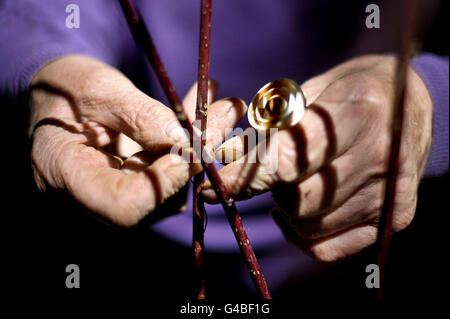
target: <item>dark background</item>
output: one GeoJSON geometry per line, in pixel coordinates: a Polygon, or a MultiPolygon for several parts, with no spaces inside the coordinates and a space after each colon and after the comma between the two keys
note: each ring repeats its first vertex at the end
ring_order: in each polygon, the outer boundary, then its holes
{"type": "MultiPolygon", "coordinates": [[[[3,119],[4,137],[3,165],[2,210],[2,255],[1,290],[13,301],[19,301],[22,305],[16,311],[33,310],[32,305],[38,305],[42,307],[63,305],[81,307],[90,303],[100,307],[114,307],[133,299],[132,307],[153,305],[176,304],[187,296],[192,296],[192,252],[166,240],[141,227],[126,230],[113,227],[93,218],[65,193],[54,191],[40,193],[35,187],[29,163],[29,142],[26,134],[28,118],[26,110],[26,97],[22,97],[21,107],[10,106],[9,101],[0,101],[7,114],[3,119]],[[68,290],[65,286],[65,266],[71,263],[79,264],[81,271],[81,289],[68,290]],[[173,276],[161,276],[168,273],[173,276]]],[[[430,299],[449,298],[446,292],[446,264],[448,224],[446,216],[449,212],[448,195],[449,180],[448,173],[445,177],[423,180],[420,186],[418,206],[415,219],[407,229],[393,236],[386,286],[386,301],[404,300],[424,302],[430,299]]],[[[342,301],[342,305],[355,301],[374,304],[374,292],[364,286],[365,276],[363,265],[376,262],[376,247],[370,247],[358,255],[344,262],[334,265],[327,273],[298,282],[293,282],[291,287],[285,289],[283,294],[274,296],[278,302],[283,301],[293,309],[307,305],[312,301],[342,301]]],[[[230,300],[240,297],[254,298],[254,295],[247,295],[237,281],[237,274],[231,273],[232,265],[241,261],[239,256],[206,255],[208,294],[212,299],[230,300]],[[222,265],[222,268],[212,268],[207,265],[222,265]]],[[[423,50],[448,55],[448,42],[445,34],[448,29],[448,1],[444,1],[442,8],[425,37],[423,50]]],[[[149,315],[154,310],[148,309],[149,315]]]]}

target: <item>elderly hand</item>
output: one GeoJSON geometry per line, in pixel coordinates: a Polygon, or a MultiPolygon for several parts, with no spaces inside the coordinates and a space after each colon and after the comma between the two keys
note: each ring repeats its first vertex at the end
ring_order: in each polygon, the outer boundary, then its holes
{"type": "MultiPolygon", "coordinates": [[[[241,136],[228,141],[219,148],[219,157],[224,157],[227,162],[245,155],[244,160],[232,162],[221,170],[220,174],[232,195],[241,200],[271,190],[279,207],[272,215],[287,238],[307,253],[323,261],[334,261],[356,253],[375,242],[378,222],[383,204],[390,145],[393,83],[395,68],[395,58],[380,56],[363,56],[342,64],[329,71],[306,82],[302,86],[308,105],[304,117],[295,127],[279,131],[276,135],[278,139],[277,152],[271,152],[258,162],[252,164],[248,159],[254,155],[255,149],[245,153],[241,136]],[[272,173],[267,173],[267,164],[278,168],[272,173]]],[[[432,102],[426,87],[421,78],[409,68],[404,125],[400,155],[400,171],[398,176],[393,219],[393,230],[398,231],[404,228],[412,221],[415,211],[418,185],[427,159],[432,137],[432,102]]],[[[203,196],[209,203],[218,201],[208,182],[204,187],[203,196]]]]}
{"type": "MultiPolygon", "coordinates": [[[[169,108],[138,90],[122,73],[111,67],[88,57],[73,55],[60,58],[43,67],[36,75],[31,84],[30,96],[32,109],[30,130],[33,134],[32,161],[36,182],[41,190],[48,186],[65,189],[84,206],[119,225],[132,226],[182,188],[189,180],[191,176],[201,170],[201,165],[188,163],[181,157],[170,153],[172,146],[187,139],[174,114],[169,108]],[[146,149],[123,161],[131,152],[141,150],[146,149]]],[[[226,127],[233,127],[246,111],[246,104],[237,99],[224,99],[211,104],[209,108],[208,127],[214,127],[219,134],[209,136],[206,142],[210,148],[222,143],[226,127]]],[[[190,119],[194,117],[196,90],[195,85],[188,93],[183,102],[190,119]]],[[[210,84],[210,99],[215,93],[216,85],[210,84]]]]}

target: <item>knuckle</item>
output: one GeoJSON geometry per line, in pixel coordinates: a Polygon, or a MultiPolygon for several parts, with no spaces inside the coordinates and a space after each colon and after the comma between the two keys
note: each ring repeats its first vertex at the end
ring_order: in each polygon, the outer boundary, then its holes
{"type": "Polygon", "coordinates": [[[288,143],[280,143],[278,149],[278,153],[277,155],[278,165],[276,173],[276,176],[279,182],[286,183],[291,183],[297,180],[300,173],[298,167],[294,163],[298,163],[300,159],[297,153],[297,148],[295,144],[287,142],[288,143]]]}
{"type": "Polygon", "coordinates": [[[311,247],[311,252],[314,257],[318,260],[325,263],[332,263],[337,261],[342,258],[344,257],[340,255],[340,254],[339,250],[335,249],[331,244],[327,244],[323,243],[325,244],[318,244],[311,247]]]}
{"type": "Polygon", "coordinates": [[[417,202],[417,192],[418,178],[416,174],[412,174],[412,175],[401,178],[397,183],[396,198],[395,202],[396,208],[393,215],[392,226],[394,231],[398,231],[402,230],[408,226],[412,221],[415,215],[416,206],[417,202]]]}
{"type": "Polygon", "coordinates": [[[357,204],[357,210],[361,210],[365,214],[367,214],[366,217],[372,216],[376,212],[381,211],[384,201],[383,191],[384,187],[382,183],[379,178],[375,178],[375,180],[361,190],[355,195],[357,204]]]}
{"type": "Polygon", "coordinates": [[[75,90],[75,99],[80,105],[81,116],[88,118],[94,118],[98,120],[97,117],[104,112],[110,112],[114,114],[128,125],[130,109],[130,103],[137,94],[137,90],[127,78],[114,68],[102,66],[96,66],[91,68],[75,90]]]}
{"type": "MultiPolygon", "coordinates": [[[[249,185],[249,195],[255,194],[259,194],[267,190],[271,189],[271,185],[275,185],[276,179],[272,174],[268,174],[260,173],[258,172],[256,176],[252,180],[249,185]]],[[[235,183],[234,185],[230,185],[233,189],[233,193],[236,193],[235,194],[244,188],[245,182],[241,180],[239,183],[235,183]]]]}
{"type": "Polygon", "coordinates": [[[149,121],[151,121],[153,116],[157,116],[154,112],[155,107],[151,104],[142,104],[144,105],[139,105],[134,108],[131,109],[129,115],[131,119],[130,122],[135,123],[135,126],[137,130],[137,134],[138,134],[140,138],[146,130],[148,126],[149,121]]]}
{"type": "Polygon", "coordinates": [[[128,206],[123,206],[118,205],[111,213],[112,218],[111,219],[113,223],[119,226],[127,228],[134,226],[140,221],[141,217],[136,212],[136,211],[128,206]]]}
{"type": "Polygon", "coordinates": [[[386,90],[386,85],[376,76],[369,74],[358,73],[350,76],[349,83],[352,90],[342,99],[346,102],[343,104],[351,110],[352,121],[356,126],[362,128],[358,136],[370,136],[379,137],[381,132],[385,132],[386,124],[389,120],[390,111],[390,90],[386,90]]]}
{"type": "Polygon", "coordinates": [[[119,180],[113,188],[113,202],[109,209],[111,209],[110,214],[112,221],[119,226],[128,227],[134,226],[142,219],[146,212],[150,212],[155,208],[149,207],[145,209],[139,205],[139,198],[136,197],[137,192],[145,186],[141,183],[137,182],[128,175],[126,175],[119,180]]]}
{"type": "Polygon", "coordinates": [[[167,178],[165,182],[170,187],[164,187],[162,190],[162,196],[161,201],[165,200],[173,195],[184,186],[185,182],[189,179],[189,169],[186,164],[185,169],[181,172],[167,172],[166,178],[167,178]]]}
{"type": "Polygon", "coordinates": [[[392,227],[393,231],[397,232],[402,230],[409,226],[414,218],[415,214],[416,206],[415,201],[410,208],[400,211],[398,211],[394,214],[392,222],[392,227]]]}
{"type": "Polygon", "coordinates": [[[137,138],[143,139],[147,139],[151,133],[158,132],[165,132],[166,127],[167,127],[176,120],[174,115],[172,111],[163,106],[157,101],[153,100],[152,102],[139,105],[130,111],[129,118],[130,118],[130,122],[134,124],[136,130],[137,138]]]}
{"type": "Polygon", "coordinates": [[[327,207],[323,207],[322,200],[322,195],[320,192],[316,192],[312,189],[301,191],[299,195],[294,198],[298,198],[296,205],[297,205],[296,213],[297,217],[302,219],[305,218],[309,218],[319,214],[319,212],[323,211],[327,209],[327,207]]]}
{"type": "Polygon", "coordinates": [[[389,100],[389,94],[386,94],[386,85],[381,81],[379,77],[369,73],[363,73],[359,72],[354,74],[350,76],[350,80],[353,88],[353,93],[350,97],[352,101],[358,102],[359,104],[368,105],[375,108],[377,110],[383,105],[387,104],[389,100]]]}
{"type": "Polygon", "coordinates": [[[377,228],[371,225],[368,226],[362,229],[358,230],[359,239],[358,242],[361,245],[356,250],[354,253],[358,252],[364,248],[365,248],[371,245],[376,242],[378,232],[377,228]]]}
{"type": "Polygon", "coordinates": [[[89,162],[91,166],[102,166],[108,163],[106,158],[98,156],[98,150],[93,147],[80,144],[76,144],[74,145],[69,145],[63,150],[63,154],[61,156],[63,161],[69,158],[71,158],[74,160],[82,162],[89,162]]]}

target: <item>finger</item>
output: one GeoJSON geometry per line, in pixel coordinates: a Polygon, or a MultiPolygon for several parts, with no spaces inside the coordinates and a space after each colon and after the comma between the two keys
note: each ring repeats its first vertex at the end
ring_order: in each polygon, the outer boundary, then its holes
{"type": "MultiPolygon", "coordinates": [[[[298,236],[304,239],[312,240],[327,237],[360,224],[369,224],[377,225],[381,212],[381,205],[374,203],[378,200],[372,200],[368,197],[362,196],[366,204],[362,203],[362,199],[354,197],[338,208],[323,216],[319,216],[309,219],[300,220],[290,219],[289,223],[298,236]]],[[[405,211],[396,210],[393,219],[393,228],[395,232],[403,229],[413,220],[416,204],[416,200],[414,200],[405,211]]]]}
{"type": "Polygon", "coordinates": [[[377,231],[377,227],[371,224],[360,224],[351,228],[327,237],[313,240],[303,239],[294,232],[287,220],[279,212],[275,211],[273,215],[275,221],[281,229],[287,240],[299,248],[305,253],[323,262],[334,262],[358,253],[363,249],[371,245],[376,241],[377,231]]]}
{"type": "MultiPolygon", "coordinates": [[[[272,143],[275,139],[271,139],[266,143],[260,143],[251,151],[239,160],[230,164],[219,171],[220,176],[228,191],[232,195],[235,200],[243,200],[251,197],[254,195],[259,194],[271,188],[276,182],[272,179],[277,168],[271,165],[278,165],[278,163],[270,159],[261,161],[261,154],[269,154],[268,157],[276,153],[276,145],[272,143]],[[260,150],[265,146],[267,150],[260,150]]],[[[202,191],[203,198],[209,203],[217,203],[217,198],[215,193],[211,186],[210,181],[206,181],[202,191]]]]}
{"type": "Polygon", "coordinates": [[[353,255],[361,251],[376,242],[377,234],[377,227],[370,224],[361,224],[337,234],[317,240],[309,241],[299,241],[298,243],[301,248],[314,256],[321,261],[326,262],[335,262],[353,255]]]}
{"type": "Polygon", "coordinates": [[[215,102],[208,107],[208,110],[205,148],[206,148],[212,157],[213,153],[213,149],[220,145],[225,138],[238,123],[247,112],[247,105],[243,100],[236,98],[226,98],[215,102]]]}
{"type": "MultiPolygon", "coordinates": [[[[326,109],[318,105],[309,108],[301,122],[296,126],[288,130],[281,130],[270,137],[270,145],[268,149],[262,143],[245,155],[242,161],[233,162],[222,169],[220,174],[227,188],[234,197],[244,199],[251,195],[256,195],[271,189],[275,185],[282,183],[294,183],[306,178],[320,169],[323,165],[348,149],[354,139],[356,129],[350,122],[347,128],[338,123],[342,116],[338,107],[326,109]],[[335,134],[336,130],[340,132],[339,139],[335,134]],[[265,149],[269,151],[259,152],[265,149]]],[[[207,201],[216,202],[215,194],[209,191],[211,184],[207,182],[204,186],[204,196],[207,201]]]]}
{"type": "Polygon", "coordinates": [[[132,173],[139,172],[144,170],[150,165],[158,159],[158,156],[155,155],[150,152],[146,151],[140,151],[131,156],[124,161],[121,167],[121,170],[126,173],[132,173]]]}
{"type": "Polygon", "coordinates": [[[70,133],[65,131],[61,132],[62,128],[48,127],[53,130],[52,137],[61,142],[57,149],[45,146],[49,142],[36,141],[33,154],[34,162],[39,171],[52,186],[66,188],[78,201],[91,210],[119,225],[126,226],[132,226],[174,194],[186,183],[192,175],[189,168],[189,164],[183,161],[180,157],[168,154],[156,160],[149,166],[135,172],[128,168],[124,171],[119,170],[121,162],[110,155],[99,151],[92,147],[72,142],[70,133]],[[43,152],[48,152],[49,158],[42,157],[43,152]]]}
{"type": "MultiPolygon", "coordinates": [[[[381,212],[382,202],[380,198],[382,186],[380,182],[380,187],[374,187],[372,191],[364,189],[359,191],[342,205],[324,214],[309,218],[303,219],[299,219],[289,218],[289,224],[299,237],[306,239],[317,239],[329,236],[362,223],[375,222],[379,217],[381,212]]],[[[291,215],[287,214],[288,218],[291,215]]]]}
{"type": "MultiPolygon", "coordinates": [[[[375,200],[370,200],[372,196],[366,197],[363,191],[357,196],[353,197],[343,205],[337,209],[323,216],[318,216],[313,218],[300,220],[291,218],[287,213],[280,209],[275,210],[272,214],[275,220],[288,240],[298,246],[307,253],[323,261],[334,261],[348,256],[358,252],[373,243],[375,239],[370,237],[356,243],[352,242],[354,240],[361,240],[357,236],[362,234],[357,231],[365,232],[372,231],[378,227],[378,223],[381,213],[381,205],[375,200]]],[[[417,200],[417,196],[411,201],[396,203],[396,208],[393,215],[393,231],[397,232],[403,229],[410,224],[414,216],[417,200]]]]}
{"type": "Polygon", "coordinates": [[[226,164],[231,163],[240,159],[252,149],[257,143],[257,134],[256,130],[249,126],[243,133],[238,135],[231,138],[226,141],[216,149],[215,153],[215,157],[216,161],[226,164]]]}
{"type": "MultiPolygon", "coordinates": [[[[358,186],[354,187],[348,186],[353,182],[351,178],[358,179],[357,174],[350,174],[347,179],[338,182],[328,177],[321,172],[312,176],[299,185],[287,185],[274,190],[274,197],[276,202],[290,218],[297,221],[292,223],[298,230],[300,236],[316,238],[331,234],[359,223],[368,221],[378,217],[384,202],[384,196],[385,180],[384,175],[374,176],[366,180],[358,186]],[[331,189],[326,188],[331,185],[331,189]]],[[[417,197],[417,185],[413,176],[402,176],[398,178],[396,194],[397,201],[393,224],[395,229],[403,229],[412,221],[414,214],[417,197]]],[[[338,158],[335,162],[340,161],[338,158]]]]}
{"type": "MultiPolygon", "coordinates": [[[[360,66],[366,64],[368,60],[375,64],[380,58],[376,56],[367,56],[358,58],[352,60],[352,68],[347,67],[350,63],[344,63],[339,65],[325,73],[319,75],[308,80],[301,85],[301,88],[307,102],[307,106],[314,104],[320,104],[320,102],[316,101],[326,88],[334,81],[353,72],[360,72],[360,66]]],[[[217,149],[216,160],[225,163],[230,163],[237,160],[248,152],[249,149],[245,140],[248,139],[248,135],[254,134],[254,128],[249,128],[245,133],[228,140],[217,149]]]]}
{"type": "Polygon", "coordinates": [[[384,175],[379,172],[372,170],[354,170],[355,167],[369,168],[371,163],[367,163],[371,157],[358,155],[356,151],[346,153],[335,159],[308,178],[299,183],[293,184],[286,184],[273,188],[274,197],[280,207],[287,212],[293,218],[304,219],[320,215],[336,208],[344,203],[351,197],[357,196],[361,197],[365,196],[367,197],[371,196],[379,201],[381,200],[382,188],[384,175]]]}
{"type": "Polygon", "coordinates": [[[187,183],[190,177],[188,164],[182,160],[174,161],[172,155],[166,155],[157,160],[145,169],[138,172],[122,171],[112,168],[103,166],[95,167],[89,166],[81,161],[73,165],[71,170],[77,170],[77,178],[74,178],[68,186],[75,198],[92,210],[104,216],[120,226],[131,226],[137,224],[140,220],[174,194],[187,183]]]}
{"type": "MultiPolygon", "coordinates": [[[[137,153],[126,159],[122,164],[120,168],[123,172],[128,173],[138,172],[145,171],[148,167],[161,158],[160,156],[144,150],[137,153]]],[[[189,172],[191,176],[195,175],[202,170],[201,164],[197,163],[193,163],[189,162],[189,172]]],[[[173,158],[169,156],[167,159],[172,160],[176,162],[180,161],[182,157],[173,154],[173,158]]]]}
{"type": "MultiPolygon", "coordinates": [[[[156,222],[162,218],[165,218],[186,210],[186,203],[188,192],[188,186],[186,183],[182,188],[169,198],[151,214],[151,216],[146,217],[146,221],[145,225],[151,222],[156,222]]],[[[159,158],[148,151],[141,151],[128,158],[120,168],[122,172],[129,174],[143,172],[159,158]]],[[[196,169],[191,167],[190,172],[191,176],[197,174],[202,169],[198,164],[196,169]]]]}

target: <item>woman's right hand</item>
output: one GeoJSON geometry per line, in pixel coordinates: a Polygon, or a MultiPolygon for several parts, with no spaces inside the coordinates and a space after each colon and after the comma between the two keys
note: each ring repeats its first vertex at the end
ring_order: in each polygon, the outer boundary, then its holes
{"type": "MultiPolygon", "coordinates": [[[[85,207],[119,225],[126,226],[134,225],[182,188],[192,176],[201,170],[201,165],[187,162],[181,157],[169,152],[176,143],[188,141],[175,115],[167,106],[138,90],[124,75],[114,68],[94,59],[78,55],[69,55],[58,59],[43,67],[35,76],[31,84],[30,97],[32,108],[30,130],[33,134],[32,153],[32,162],[36,183],[42,191],[48,186],[66,190],[85,207]],[[129,157],[125,150],[130,148],[136,151],[145,150],[129,157]],[[117,140],[121,141],[117,150],[117,140]]],[[[223,141],[226,127],[233,127],[247,111],[245,103],[237,99],[224,99],[210,105],[208,115],[208,128],[214,127],[217,133],[207,136],[208,147],[215,147],[223,141]]],[[[194,116],[196,96],[195,84],[185,97],[183,103],[191,122],[194,116]]],[[[215,93],[216,86],[211,83],[209,93],[210,100],[215,93]]]]}

